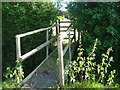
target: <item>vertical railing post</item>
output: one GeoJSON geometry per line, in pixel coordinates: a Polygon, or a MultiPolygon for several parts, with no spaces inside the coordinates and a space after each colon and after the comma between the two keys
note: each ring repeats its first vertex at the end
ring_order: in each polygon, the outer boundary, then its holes
{"type": "Polygon", "coordinates": [[[79,45],[80,36],[80,32],[78,32],[78,43],[79,45]]]}
{"type": "Polygon", "coordinates": [[[80,33],[79,43],[81,46],[82,41],[81,32],[80,33]]]}
{"type": "MultiPolygon", "coordinates": [[[[59,32],[59,29],[57,25],[56,28],[56,36],[59,32]]],[[[58,24],[57,20],[56,23],[57,24],[58,24]]]]}
{"type": "Polygon", "coordinates": [[[70,34],[70,30],[68,35],[69,43],[69,58],[70,62],[72,58],[71,55],[71,41],[70,34]]]}
{"type": "Polygon", "coordinates": [[[60,86],[63,86],[64,84],[64,70],[63,57],[63,49],[61,36],[58,36],[58,61],[59,75],[59,82],[60,86]]]}
{"type": "Polygon", "coordinates": [[[58,19],[59,29],[59,34],[60,32],[60,19],[58,19]]]}
{"type": "Polygon", "coordinates": [[[76,29],[74,29],[74,40],[76,43],[76,29]]]}
{"type": "MultiPolygon", "coordinates": [[[[47,30],[46,33],[46,43],[49,39],[49,30],[47,30]]],[[[46,57],[48,57],[49,51],[49,46],[47,44],[46,49],[46,57]]]]}
{"type": "Polygon", "coordinates": [[[20,40],[20,37],[16,36],[16,54],[17,60],[21,61],[20,60],[21,52],[20,40]]]}

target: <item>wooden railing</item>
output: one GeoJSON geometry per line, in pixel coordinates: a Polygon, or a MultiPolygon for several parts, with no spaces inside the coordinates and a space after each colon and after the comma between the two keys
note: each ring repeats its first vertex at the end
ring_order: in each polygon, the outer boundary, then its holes
{"type": "Polygon", "coordinates": [[[26,81],[32,77],[32,76],[37,70],[48,58],[49,57],[48,52],[48,46],[49,44],[57,39],[58,47],[58,59],[59,75],[59,83],[62,87],[64,84],[64,68],[63,57],[67,51],[69,47],[69,60],[73,59],[72,58],[71,51],[71,43],[73,39],[76,41],[75,38],[76,40],[75,36],[75,32],[74,35],[74,36],[71,40],[70,35],[70,31],[73,29],[70,27],[68,27],[67,31],[62,34],[60,32],[60,24],[58,23],[55,25],[51,26],[47,28],[44,28],[36,30],[22,34],[16,35],[16,50],[17,60],[21,61],[22,62],[26,59],[32,55],[33,55],[43,48],[46,47],[46,57],[44,61],[34,70],[16,87],[19,87],[25,83],[26,82],[28,82],[26,81]],[[23,37],[37,33],[42,32],[42,31],[46,31],[46,42],[44,43],[32,50],[23,55],[21,55],[21,47],[20,38],[23,37]],[[49,30],[53,28],[54,27],[56,27],[56,36],[55,36],[51,39],[49,41],[49,30]],[[64,49],[63,51],[63,48],[62,41],[65,37],[67,34],[69,37],[69,42],[64,49]]]}
{"type": "Polygon", "coordinates": [[[47,40],[49,39],[48,34],[49,31],[47,31],[54,27],[55,27],[59,28],[56,26],[59,26],[59,24],[57,24],[52,26],[51,26],[47,28],[44,28],[36,30],[22,34],[16,35],[16,50],[17,60],[21,61],[22,62],[23,61],[32,55],[33,55],[37,52],[43,48],[47,46],[47,51],[46,49],[47,53],[46,51],[48,57],[48,45],[52,42],[56,40],[58,36],[58,34],[52,38],[53,39],[47,40]],[[21,55],[21,47],[20,38],[23,37],[37,33],[42,32],[42,31],[46,31],[46,42],[39,46],[27,53],[23,55],[21,55]]]}
{"type": "Polygon", "coordinates": [[[58,61],[59,67],[58,65],[59,69],[59,82],[62,87],[64,84],[64,62],[63,58],[69,47],[69,60],[70,62],[72,58],[72,54],[71,51],[72,53],[71,48],[71,42],[73,41],[74,37],[71,39],[70,36],[70,32],[72,29],[70,26],[65,33],[59,35],[61,36],[58,36],[58,61]],[[63,51],[63,48],[62,41],[65,37],[67,34],[69,37],[68,36],[69,42],[64,49],[63,51]]]}

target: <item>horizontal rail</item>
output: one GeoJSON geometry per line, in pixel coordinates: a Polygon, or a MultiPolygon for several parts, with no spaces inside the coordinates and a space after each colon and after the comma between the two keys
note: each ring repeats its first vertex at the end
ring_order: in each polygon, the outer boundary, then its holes
{"type": "MultiPolygon", "coordinates": [[[[63,57],[65,55],[69,47],[69,42],[65,47],[63,51],[63,57]]],[[[73,41],[74,37],[72,37],[71,42],[73,41]]]]}
{"type": "Polygon", "coordinates": [[[45,31],[54,27],[58,26],[60,24],[55,24],[55,25],[45,28],[39,29],[32,31],[22,34],[19,34],[15,36],[17,37],[23,37],[29,35],[30,35],[43,31],[45,31]]]}
{"type": "Polygon", "coordinates": [[[53,37],[53,38],[46,42],[42,44],[36,48],[25,54],[20,57],[20,61],[22,62],[23,61],[32,55],[33,55],[40,50],[55,40],[56,40],[59,35],[58,33],[57,35],[53,37]]]}
{"type": "Polygon", "coordinates": [[[65,55],[69,47],[69,44],[67,44],[63,51],[63,57],[65,55]]]}

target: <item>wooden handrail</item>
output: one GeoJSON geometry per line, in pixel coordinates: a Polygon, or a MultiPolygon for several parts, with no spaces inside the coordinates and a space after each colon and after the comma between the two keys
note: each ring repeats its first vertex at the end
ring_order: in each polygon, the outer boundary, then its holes
{"type": "MultiPolygon", "coordinates": [[[[20,34],[16,35],[16,43],[17,59],[18,59],[22,62],[23,61],[29,57],[33,55],[43,48],[46,47],[46,53],[47,51],[46,56],[47,56],[45,60],[45,61],[47,60],[49,56],[48,53],[49,53],[48,51],[48,47],[47,47],[49,44],[57,39],[58,43],[58,59],[59,75],[59,81],[60,85],[64,85],[64,68],[63,57],[67,51],[69,47],[69,57],[70,61],[72,57],[71,56],[71,43],[74,38],[74,36],[71,40],[70,35],[70,31],[72,30],[71,25],[67,28],[66,32],[62,33],[64,34],[59,33],[60,31],[60,27],[57,27],[61,24],[59,23],[58,25],[58,23],[54,25],[46,28],[39,29],[32,31],[22,34],[20,34]],[[34,34],[39,32],[43,32],[41,31],[46,31],[46,42],[42,44],[34,49],[23,55],[21,55],[20,39],[20,38],[25,36],[34,34]],[[49,30],[54,27],[55,27],[56,27],[56,29],[57,35],[53,37],[53,38],[49,40],[49,35],[47,34],[49,34],[48,30],[49,30]],[[62,41],[65,37],[67,34],[69,37],[69,42],[66,46],[64,50],[63,49],[62,41]]],[[[21,85],[27,81],[36,71],[43,63],[41,63],[38,67],[23,80],[18,86],[18,88],[20,84],[21,85]]]]}
{"type": "Polygon", "coordinates": [[[54,27],[56,27],[60,24],[55,24],[55,25],[45,28],[39,29],[25,33],[16,35],[15,38],[16,36],[16,50],[17,58],[19,61],[23,61],[29,57],[30,56],[34,54],[40,50],[41,49],[45,47],[46,46],[46,51],[47,51],[46,55],[48,56],[48,46],[47,45],[51,43],[49,42],[55,41],[52,39],[56,39],[57,38],[57,34],[55,37],[48,41],[49,37],[48,36],[48,30],[54,27]],[[25,36],[34,34],[39,32],[43,32],[41,31],[46,31],[46,35],[47,33],[46,38],[46,42],[34,49],[27,53],[23,55],[21,55],[21,46],[20,39],[21,37],[25,37],[25,36]]]}
{"type": "Polygon", "coordinates": [[[24,37],[25,36],[34,34],[40,32],[48,30],[59,25],[60,24],[55,24],[55,25],[45,28],[39,29],[25,33],[16,35],[16,37],[24,37]]]}
{"type": "Polygon", "coordinates": [[[63,57],[65,53],[68,49],[69,46],[69,59],[71,59],[71,43],[70,34],[70,30],[72,30],[71,26],[70,28],[71,25],[70,25],[67,30],[67,31],[62,34],[60,32],[60,36],[58,36],[58,65],[59,71],[58,69],[59,73],[59,82],[60,86],[63,86],[64,84],[64,68],[63,57]],[[63,51],[63,47],[62,42],[63,38],[65,38],[65,37],[69,32],[69,43],[67,47],[66,45],[66,47],[63,51]]]}
{"type": "MultiPolygon", "coordinates": [[[[69,42],[65,47],[63,51],[63,57],[65,55],[69,47],[69,42]]],[[[71,39],[71,43],[73,41],[74,37],[71,39]]]]}
{"type": "Polygon", "coordinates": [[[60,34],[57,35],[53,37],[53,38],[46,42],[42,44],[36,48],[25,54],[20,57],[20,61],[22,62],[23,61],[32,55],[33,55],[40,50],[48,45],[52,42],[55,41],[60,34]]]}

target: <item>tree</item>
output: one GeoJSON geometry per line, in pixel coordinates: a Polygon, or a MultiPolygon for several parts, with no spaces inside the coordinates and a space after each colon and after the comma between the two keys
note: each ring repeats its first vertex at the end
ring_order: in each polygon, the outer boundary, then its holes
{"type": "MultiPolygon", "coordinates": [[[[45,27],[52,25],[57,18],[57,14],[58,10],[56,9],[54,4],[51,2],[3,2],[2,5],[2,25],[3,38],[2,38],[3,60],[3,72],[4,72],[6,67],[9,66],[13,66],[15,62],[16,58],[15,50],[15,35],[22,33],[28,32],[29,31],[33,31],[33,30],[45,27]]],[[[31,50],[39,45],[45,41],[45,32],[41,33],[40,33],[22,38],[22,55],[27,52],[31,50]]],[[[45,57],[45,51],[43,48],[42,53],[40,52],[36,54],[24,62],[23,61],[24,67],[28,69],[25,69],[27,74],[39,64],[45,57]]]]}
{"type": "MultiPolygon", "coordinates": [[[[70,2],[67,7],[69,12],[69,16],[73,21],[72,23],[74,28],[78,28],[76,29],[80,32],[82,32],[83,43],[83,47],[86,48],[87,52],[88,53],[89,53],[92,47],[93,41],[96,39],[94,38],[98,38],[99,42],[98,41],[98,46],[97,53],[98,51],[97,58],[97,62],[99,63],[101,53],[105,52],[107,48],[113,46],[113,50],[114,52],[112,53],[114,57],[115,62],[114,65],[115,65],[114,68],[116,68],[118,73],[120,73],[120,65],[119,67],[120,59],[119,61],[120,55],[120,41],[120,29],[119,31],[120,25],[120,11],[119,13],[120,7],[120,3],[108,2],[110,3],[100,2],[95,2],[97,3],[90,2],[92,3],[84,2],[70,2]]],[[[119,75],[120,77],[120,74],[119,75]]]]}

